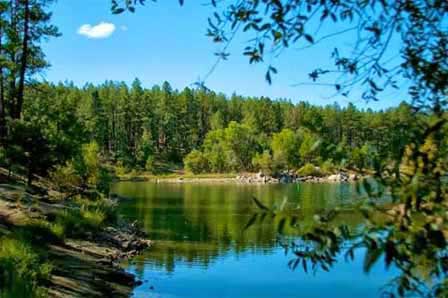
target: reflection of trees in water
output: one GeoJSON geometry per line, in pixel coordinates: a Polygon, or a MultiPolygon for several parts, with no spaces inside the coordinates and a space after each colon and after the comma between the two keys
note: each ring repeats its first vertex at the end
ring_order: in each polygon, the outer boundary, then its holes
{"type": "MultiPolygon", "coordinates": [[[[252,196],[256,196],[267,206],[279,206],[283,204],[287,210],[294,209],[296,223],[285,225],[283,233],[288,236],[298,236],[312,227],[315,213],[327,208],[332,208],[352,200],[354,186],[348,185],[315,184],[285,185],[220,185],[128,183],[121,183],[114,189],[121,195],[136,199],[124,202],[122,208],[125,215],[139,220],[156,244],[148,253],[136,259],[136,266],[142,270],[144,260],[171,273],[174,269],[176,262],[180,261],[206,267],[213,261],[229,252],[238,254],[251,250],[261,253],[269,254],[277,244],[278,229],[280,218],[268,215],[262,219],[257,219],[249,229],[245,228],[252,215],[257,211],[252,201],[252,196]]],[[[346,212],[342,217],[335,219],[342,222],[356,224],[360,222],[361,216],[346,212]]]]}

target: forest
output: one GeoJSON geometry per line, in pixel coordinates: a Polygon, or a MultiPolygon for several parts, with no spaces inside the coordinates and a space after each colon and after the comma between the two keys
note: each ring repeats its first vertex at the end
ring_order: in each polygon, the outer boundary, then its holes
{"type": "Polygon", "coordinates": [[[173,89],[168,82],[145,89],[137,78],[129,87],[126,83],[109,81],[97,86],[89,84],[81,88],[69,83],[63,84],[38,83],[27,87],[23,114],[23,118],[14,122],[14,128],[9,137],[23,146],[3,149],[1,162],[8,167],[29,169],[33,174],[46,175],[60,165],[71,165],[82,152],[83,144],[95,143],[103,160],[125,171],[140,169],[157,174],[184,167],[192,173],[217,173],[251,171],[261,171],[271,174],[282,170],[299,169],[308,164],[319,166],[324,174],[344,167],[358,170],[373,169],[380,161],[394,160],[402,151],[416,124],[415,117],[425,117],[423,113],[415,114],[410,105],[403,102],[400,106],[382,111],[361,110],[352,104],[342,107],[336,103],[323,106],[313,106],[306,102],[293,103],[285,99],[273,100],[266,98],[245,97],[234,94],[230,96],[207,90],[186,88],[181,91],[173,89]],[[30,132],[24,141],[24,127],[30,132]]]}

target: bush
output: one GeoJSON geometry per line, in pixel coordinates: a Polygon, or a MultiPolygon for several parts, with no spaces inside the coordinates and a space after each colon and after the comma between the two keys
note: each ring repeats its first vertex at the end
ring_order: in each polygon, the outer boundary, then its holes
{"type": "Polygon", "coordinates": [[[2,166],[6,167],[8,164],[7,158],[6,151],[3,147],[0,147],[0,166],[2,166]]]}
{"type": "Polygon", "coordinates": [[[81,177],[86,184],[91,185],[96,185],[97,183],[99,170],[100,166],[99,157],[99,145],[95,142],[91,142],[82,146],[82,154],[76,160],[74,164],[77,172],[81,177]]]}
{"type": "Polygon", "coordinates": [[[267,150],[262,153],[263,154],[258,154],[258,153],[254,156],[252,160],[252,164],[256,170],[261,171],[265,174],[270,176],[273,172],[273,162],[271,154],[267,150]]]}
{"type": "Polygon", "coordinates": [[[96,188],[100,193],[105,195],[109,195],[110,190],[110,186],[112,182],[113,178],[108,169],[104,167],[100,167],[98,171],[97,179],[96,188]]]}
{"type": "Polygon", "coordinates": [[[148,156],[148,157],[145,164],[145,170],[149,172],[154,173],[155,171],[155,161],[154,156],[148,156]]]}
{"type": "Polygon", "coordinates": [[[52,269],[51,265],[43,261],[28,242],[24,240],[5,237],[0,238],[0,294],[6,294],[6,296],[0,295],[3,297],[45,297],[44,290],[37,287],[38,281],[48,280],[52,269]]]}
{"type": "Polygon", "coordinates": [[[70,191],[76,188],[81,186],[82,182],[80,177],[76,171],[73,162],[68,162],[64,165],[59,165],[55,167],[53,171],[50,172],[50,177],[51,181],[55,184],[58,190],[63,191],[70,191]]]}
{"type": "Polygon", "coordinates": [[[8,145],[5,152],[5,156],[11,165],[18,165],[23,168],[26,172],[29,187],[35,174],[46,175],[48,171],[54,163],[57,154],[50,143],[50,142],[44,134],[42,128],[33,123],[22,120],[15,120],[10,123],[10,130],[7,141],[8,145]]]}
{"type": "Polygon", "coordinates": [[[186,170],[191,173],[196,174],[207,172],[209,169],[209,164],[207,159],[202,152],[201,152],[197,150],[193,150],[192,152],[187,155],[184,159],[184,165],[186,170]]]}
{"type": "Polygon", "coordinates": [[[115,167],[115,175],[119,177],[121,177],[125,175],[127,171],[127,170],[124,166],[122,161],[118,161],[115,167]]]}
{"type": "Polygon", "coordinates": [[[309,163],[306,164],[298,170],[298,174],[301,176],[321,176],[322,174],[321,170],[320,169],[315,167],[313,164],[309,163]]]}
{"type": "Polygon", "coordinates": [[[117,214],[114,209],[112,204],[108,201],[102,199],[95,201],[77,199],[75,207],[74,205],[72,209],[65,210],[57,214],[55,221],[49,224],[49,229],[57,236],[61,238],[68,237],[79,237],[84,235],[86,231],[97,231],[103,227],[108,223],[113,223],[117,221],[117,214]]]}
{"type": "Polygon", "coordinates": [[[333,164],[331,160],[328,160],[322,163],[321,162],[320,168],[323,175],[330,175],[336,172],[336,168],[334,164],[333,164]]]}

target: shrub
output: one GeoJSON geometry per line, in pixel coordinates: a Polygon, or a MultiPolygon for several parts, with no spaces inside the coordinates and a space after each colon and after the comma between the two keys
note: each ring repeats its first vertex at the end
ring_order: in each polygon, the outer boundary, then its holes
{"type": "Polygon", "coordinates": [[[104,167],[100,167],[98,171],[97,179],[96,188],[101,194],[108,195],[110,191],[110,186],[112,182],[113,178],[108,169],[104,167]]]}
{"type": "Polygon", "coordinates": [[[104,212],[98,207],[94,209],[90,209],[85,205],[84,204],[81,208],[80,213],[81,216],[85,222],[86,225],[94,228],[98,228],[102,226],[106,219],[106,216],[104,212]]]}
{"type": "Polygon", "coordinates": [[[320,169],[315,167],[313,164],[309,163],[306,164],[298,170],[298,174],[301,176],[321,176],[322,174],[320,169]]]}
{"type": "Polygon", "coordinates": [[[119,177],[123,176],[125,175],[127,171],[125,167],[124,166],[122,161],[118,161],[115,167],[115,175],[119,177]]]}
{"type": "Polygon", "coordinates": [[[187,155],[184,159],[184,165],[186,170],[194,174],[198,174],[200,173],[207,172],[209,168],[209,164],[207,159],[202,152],[201,152],[197,150],[193,150],[192,152],[187,155]]]}
{"type": "Polygon", "coordinates": [[[41,232],[36,234],[52,234],[45,237],[54,237],[55,239],[63,239],[66,237],[79,237],[85,235],[85,232],[89,231],[93,232],[99,230],[107,224],[113,224],[117,222],[118,216],[115,208],[113,202],[102,198],[94,201],[85,199],[76,198],[70,208],[57,213],[52,222],[43,221],[39,221],[34,224],[35,228],[40,227],[41,232]]]}
{"type": "Polygon", "coordinates": [[[258,153],[254,156],[252,160],[252,164],[256,170],[260,170],[261,171],[265,174],[267,175],[271,175],[273,171],[273,162],[271,154],[267,150],[262,153],[263,154],[258,154],[258,153]]]}
{"type": "Polygon", "coordinates": [[[3,147],[0,147],[0,166],[6,166],[8,165],[6,151],[3,147]]]}
{"type": "Polygon", "coordinates": [[[44,297],[44,290],[37,287],[38,281],[48,280],[52,269],[51,265],[43,261],[35,251],[31,245],[24,240],[22,240],[6,237],[0,238],[0,294],[5,292],[6,296],[13,297],[44,297]]]}
{"type": "Polygon", "coordinates": [[[99,145],[95,142],[91,142],[82,146],[82,154],[76,160],[74,164],[77,172],[82,178],[86,184],[91,185],[97,185],[98,174],[100,166],[99,157],[99,145]]]}
{"type": "Polygon", "coordinates": [[[336,168],[334,164],[333,164],[331,160],[326,160],[325,162],[321,163],[320,168],[323,175],[330,175],[336,172],[336,168]]]}
{"type": "Polygon", "coordinates": [[[73,162],[68,162],[64,165],[59,165],[55,167],[53,171],[50,172],[50,177],[53,182],[60,191],[69,191],[80,186],[82,182],[80,177],[76,171],[73,162]]]}
{"type": "Polygon", "coordinates": [[[153,173],[155,172],[155,161],[154,156],[148,156],[148,157],[145,164],[145,170],[150,172],[153,173]]]}

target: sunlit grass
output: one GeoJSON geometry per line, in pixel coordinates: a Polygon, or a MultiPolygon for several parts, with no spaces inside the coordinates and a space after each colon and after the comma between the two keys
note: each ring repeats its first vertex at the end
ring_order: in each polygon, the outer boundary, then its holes
{"type": "Polygon", "coordinates": [[[43,260],[32,245],[25,239],[13,238],[9,236],[5,236],[0,239],[0,285],[4,285],[0,291],[0,297],[44,297],[45,291],[37,286],[38,283],[49,279],[52,268],[50,264],[43,260]]]}

